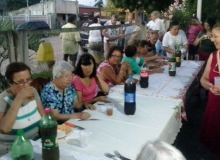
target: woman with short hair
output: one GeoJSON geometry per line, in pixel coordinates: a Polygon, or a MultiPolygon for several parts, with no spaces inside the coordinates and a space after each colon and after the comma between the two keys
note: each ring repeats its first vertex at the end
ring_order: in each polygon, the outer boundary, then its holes
{"type": "Polygon", "coordinates": [[[38,128],[39,122],[44,114],[43,107],[39,96],[36,90],[29,85],[32,81],[31,76],[31,71],[29,67],[25,64],[20,62],[15,62],[8,65],[6,69],[5,76],[10,87],[4,91],[0,95],[0,152],[0,156],[7,153],[11,148],[11,146],[17,135],[17,131],[20,129],[24,130],[25,135],[30,139],[34,139],[38,137],[38,128]]]}
{"type": "Polygon", "coordinates": [[[175,45],[179,45],[181,49],[181,53],[184,54],[186,54],[188,50],[188,41],[186,35],[184,31],[180,30],[180,27],[179,22],[175,21],[172,21],[170,24],[169,30],[164,36],[162,43],[163,47],[166,52],[168,58],[175,54],[175,45]]]}
{"type": "Polygon", "coordinates": [[[111,47],[107,56],[107,59],[100,64],[97,70],[98,73],[102,78],[109,86],[109,87],[113,87],[115,85],[120,84],[124,84],[125,81],[131,73],[132,71],[130,66],[129,63],[124,63],[120,64],[123,56],[123,52],[121,48],[122,47],[114,46],[112,47],[111,47]]]}
{"type": "Polygon", "coordinates": [[[52,112],[52,113],[58,122],[61,123],[66,121],[70,119],[86,119],[90,117],[90,114],[85,112],[76,113],[74,112],[74,108],[79,108],[83,106],[82,103],[78,103],[76,100],[76,94],[75,90],[71,84],[73,76],[72,72],[73,68],[68,62],[64,61],[58,61],[60,62],[56,62],[53,68],[53,80],[47,84],[45,86],[42,91],[41,96],[42,101],[44,106],[44,108],[50,108],[52,112]]]}

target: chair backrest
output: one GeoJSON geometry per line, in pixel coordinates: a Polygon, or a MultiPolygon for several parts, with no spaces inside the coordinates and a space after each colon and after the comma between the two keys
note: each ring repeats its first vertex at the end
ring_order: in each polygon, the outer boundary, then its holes
{"type": "Polygon", "coordinates": [[[36,78],[32,81],[31,86],[33,86],[38,92],[40,96],[42,90],[45,85],[51,81],[51,79],[49,78],[44,78],[38,77],[40,78],[36,78]]]}

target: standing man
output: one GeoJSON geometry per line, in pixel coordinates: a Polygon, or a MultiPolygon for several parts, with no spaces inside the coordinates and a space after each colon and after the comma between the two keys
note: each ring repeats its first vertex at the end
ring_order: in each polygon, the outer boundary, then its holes
{"type": "MultiPolygon", "coordinates": [[[[124,33],[125,35],[133,32],[133,31],[135,27],[133,24],[132,26],[128,26],[123,28],[124,33]]],[[[129,39],[130,41],[131,35],[128,36],[126,36],[125,39],[124,44],[124,48],[126,48],[128,44],[129,39]]],[[[124,24],[132,24],[133,23],[132,20],[133,22],[132,16],[128,16],[128,21],[124,24]]]]}
{"type": "MultiPolygon", "coordinates": [[[[109,50],[112,46],[117,46],[118,44],[118,38],[122,37],[122,28],[118,27],[120,28],[115,28],[103,29],[102,34],[104,37],[104,56],[106,60],[107,58],[107,57],[109,50]]],[[[104,26],[119,25],[120,25],[120,22],[118,22],[118,16],[117,14],[113,14],[111,18],[111,20],[107,21],[104,25],[104,26]]]]}
{"type": "MultiPolygon", "coordinates": [[[[62,58],[66,61],[68,61],[68,56],[72,63],[73,67],[75,67],[76,59],[77,59],[77,55],[79,47],[78,44],[82,45],[81,44],[81,40],[80,33],[78,32],[64,32],[60,34],[60,38],[62,39],[62,51],[64,55],[64,58],[62,58]]],[[[76,28],[75,23],[76,18],[74,17],[76,16],[72,15],[68,18],[68,23],[65,25],[61,27],[63,28],[76,28]]]]}
{"type": "Polygon", "coordinates": [[[151,18],[154,22],[153,30],[156,31],[162,31],[166,32],[165,25],[164,24],[164,20],[163,20],[159,18],[160,16],[160,12],[158,11],[153,11],[151,14],[151,18]]]}

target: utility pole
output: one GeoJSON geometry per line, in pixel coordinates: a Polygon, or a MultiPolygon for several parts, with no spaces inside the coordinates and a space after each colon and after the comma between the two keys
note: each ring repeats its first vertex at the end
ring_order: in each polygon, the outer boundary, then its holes
{"type": "Polygon", "coordinates": [[[202,0],[197,0],[197,16],[200,22],[201,22],[202,12],[202,0]]]}

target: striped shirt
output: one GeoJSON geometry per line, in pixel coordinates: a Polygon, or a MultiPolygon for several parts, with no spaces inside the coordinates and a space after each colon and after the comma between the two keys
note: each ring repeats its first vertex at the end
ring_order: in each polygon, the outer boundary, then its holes
{"type": "MultiPolygon", "coordinates": [[[[0,156],[3,154],[7,153],[10,149],[12,144],[16,138],[18,129],[22,129],[23,130],[27,138],[32,139],[33,139],[38,136],[38,127],[41,116],[38,111],[37,104],[38,103],[40,102],[40,98],[36,90],[34,90],[35,96],[35,100],[28,102],[27,103],[22,105],[19,110],[14,124],[11,131],[7,134],[0,133],[0,142],[0,156]]],[[[13,102],[13,98],[9,95],[7,91],[4,91],[4,92],[0,94],[0,112],[6,114],[10,107],[13,102]]]]}

